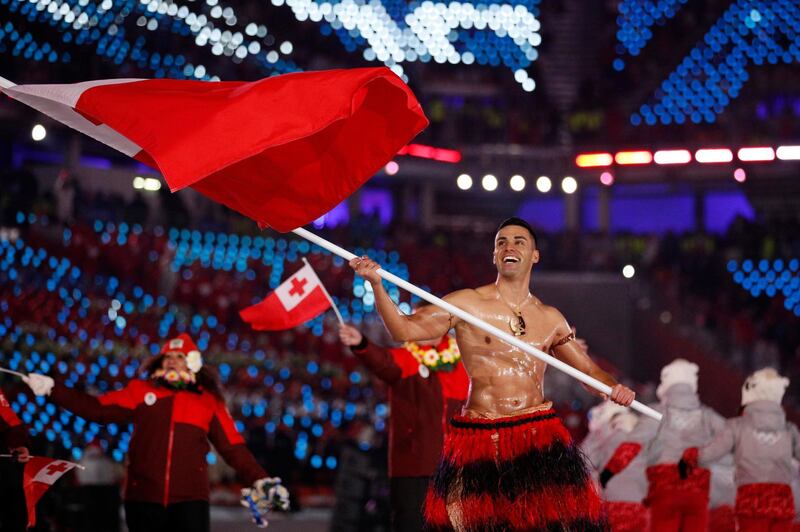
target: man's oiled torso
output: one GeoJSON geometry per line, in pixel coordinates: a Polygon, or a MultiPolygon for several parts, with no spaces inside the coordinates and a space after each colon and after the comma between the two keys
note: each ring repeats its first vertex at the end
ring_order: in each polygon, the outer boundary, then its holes
{"type": "MultiPolygon", "coordinates": [[[[526,353],[469,324],[462,322],[455,327],[458,345],[471,380],[470,394],[464,411],[469,415],[490,417],[522,414],[544,403],[542,385],[546,364],[526,353]]],[[[500,329],[513,334],[508,321],[517,319],[510,307],[498,298],[494,285],[488,285],[469,292],[457,302],[458,306],[500,329]]],[[[560,322],[536,297],[532,297],[520,308],[527,330],[519,339],[544,352],[548,352],[557,337],[560,322]]]]}

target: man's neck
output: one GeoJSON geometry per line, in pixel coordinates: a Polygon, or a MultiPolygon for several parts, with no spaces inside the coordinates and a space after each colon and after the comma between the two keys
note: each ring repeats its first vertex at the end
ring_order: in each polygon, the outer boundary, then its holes
{"type": "Polygon", "coordinates": [[[530,292],[530,283],[531,275],[529,272],[527,275],[516,278],[506,278],[498,275],[495,285],[501,296],[507,299],[509,303],[520,304],[530,292]]]}

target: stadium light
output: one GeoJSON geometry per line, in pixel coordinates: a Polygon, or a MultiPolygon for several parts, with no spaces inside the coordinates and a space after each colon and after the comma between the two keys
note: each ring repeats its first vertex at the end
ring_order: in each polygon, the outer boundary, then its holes
{"type": "Polygon", "coordinates": [[[536,187],[538,191],[542,193],[546,193],[550,191],[552,187],[552,182],[550,178],[546,176],[540,176],[536,182],[536,187]]]}
{"type": "Polygon", "coordinates": [[[399,169],[399,165],[398,163],[394,161],[389,161],[385,166],[385,171],[387,175],[394,175],[398,173],[399,169]]]}
{"type": "Polygon", "coordinates": [[[473,181],[471,177],[467,174],[460,174],[457,179],[457,185],[459,189],[464,190],[468,190],[473,186],[473,181]]]}
{"type": "Polygon", "coordinates": [[[448,149],[419,144],[410,144],[398,150],[398,155],[405,155],[450,163],[459,163],[462,159],[462,153],[458,150],[448,149]]]}
{"type": "Polygon", "coordinates": [[[800,160],[800,146],[780,146],[776,151],[777,159],[784,160],[800,160]]]}
{"type": "Polygon", "coordinates": [[[653,157],[651,152],[644,150],[637,151],[624,151],[616,153],[615,158],[615,162],[620,165],[630,165],[647,164],[652,163],[653,157]]]}
{"type": "Polygon", "coordinates": [[[701,149],[696,151],[695,158],[699,163],[726,163],[732,161],[733,157],[731,150],[724,148],[718,148],[714,149],[701,149]]]}
{"type": "Polygon", "coordinates": [[[654,157],[655,162],[660,165],[679,164],[684,164],[689,163],[692,159],[691,153],[687,150],[680,149],[678,150],[660,150],[655,152],[654,157]]]}
{"type": "Polygon", "coordinates": [[[139,190],[144,190],[154,192],[160,190],[162,185],[160,180],[155,178],[136,176],[133,180],[133,188],[139,190]]]}
{"type": "Polygon", "coordinates": [[[740,161],[747,162],[752,162],[773,161],[775,158],[775,153],[772,147],[745,147],[738,150],[737,156],[740,161]]]}
{"type": "Polygon", "coordinates": [[[562,191],[567,194],[572,194],[576,192],[578,187],[578,183],[572,176],[567,176],[562,180],[561,185],[562,191]]]}
{"type": "Polygon", "coordinates": [[[576,165],[581,168],[610,166],[613,162],[614,159],[610,153],[587,153],[585,154],[579,154],[576,158],[576,165]]]}
{"type": "Polygon", "coordinates": [[[635,273],[635,269],[633,265],[628,264],[623,267],[622,272],[623,276],[628,279],[630,279],[634,277],[635,273]]]}
{"type": "Polygon", "coordinates": [[[40,124],[35,124],[31,131],[31,136],[33,140],[37,142],[42,141],[46,137],[47,133],[46,128],[40,124]]]}

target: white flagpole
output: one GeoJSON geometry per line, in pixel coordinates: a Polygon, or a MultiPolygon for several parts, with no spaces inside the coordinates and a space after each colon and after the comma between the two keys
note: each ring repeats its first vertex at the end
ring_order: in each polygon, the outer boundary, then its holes
{"type": "MultiPolygon", "coordinates": [[[[321,288],[326,297],[329,301],[333,310],[335,313],[340,324],[343,325],[345,324],[342,316],[335,303],[322,282],[317,276],[318,281],[321,288]]],[[[307,259],[303,256],[302,261],[314,271],[307,259]]],[[[316,272],[314,272],[314,273],[316,277],[316,272]]]]}
{"type": "MultiPolygon", "coordinates": [[[[523,351],[556,368],[589,386],[607,395],[611,395],[611,387],[600,381],[553,357],[486,322],[390,273],[380,268],[377,272],[380,277],[445,310],[455,316],[497,337],[507,343],[523,351]]],[[[352,253],[302,228],[292,230],[295,234],[349,261],[358,257],[352,253]]],[[[662,417],[661,413],[635,400],[630,407],[641,413],[659,421],[662,417]]]]}
{"type": "Polygon", "coordinates": [[[5,78],[1,77],[0,78],[0,88],[11,88],[16,86],[16,84],[5,78]]]}
{"type": "Polygon", "coordinates": [[[17,376],[23,379],[26,379],[26,376],[22,373],[7,369],[0,367],[0,372],[5,373],[6,373],[17,376]]]}

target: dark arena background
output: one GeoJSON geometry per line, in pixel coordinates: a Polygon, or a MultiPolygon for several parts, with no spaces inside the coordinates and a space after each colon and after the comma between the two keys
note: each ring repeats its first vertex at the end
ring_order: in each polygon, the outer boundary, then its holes
{"type": "MultiPolygon", "coordinates": [[[[698,365],[698,398],[725,419],[740,415],[743,381],[751,373],[769,366],[789,380],[781,402],[788,421],[800,422],[800,2],[793,0],[502,0],[449,2],[376,0],[0,0],[0,75],[18,84],[54,84],[113,78],[165,78],[209,81],[253,80],[295,72],[385,65],[409,84],[431,123],[361,188],[307,228],[439,296],[495,281],[492,253],[497,226],[505,217],[520,216],[536,229],[541,260],[534,268],[531,293],[562,311],[599,365],[653,406],[662,368],[678,357],[698,365]]],[[[187,332],[218,376],[228,409],[253,456],[270,475],[280,477],[291,494],[291,512],[268,512],[270,531],[389,531],[391,507],[388,453],[392,389],[339,341],[337,317],[329,311],[293,329],[255,332],[238,312],[263,299],[309,260],[346,321],[378,345],[394,345],[377,313],[373,289],[341,259],[289,233],[276,233],[189,189],[172,194],[159,173],[5,96],[0,97],[0,368],[52,376],[65,387],[101,395],[135,380],[168,339],[187,332]]],[[[126,531],[122,492],[133,424],[88,420],[31,391],[16,375],[0,374],[2,393],[28,433],[30,454],[83,464],[54,484],[37,504],[36,531],[126,531]]],[[[244,482],[212,446],[207,455],[212,531],[253,531],[250,512],[238,503],[244,482]]],[[[590,409],[602,401],[560,371],[549,369],[543,390],[577,443],[588,437],[590,409]]],[[[734,530],[736,455],[713,473],[708,530],[734,530]]],[[[418,307],[421,299],[391,286],[388,291],[404,313],[418,307]]],[[[799,442],[795,442],[792,473],[797,499],[799,442]]],[[[429,433],[392,434],[392,438],[421,440],[429,433]]],[[[221,145],[240,141],[234,132],[218,140],[221,145]]]]}

